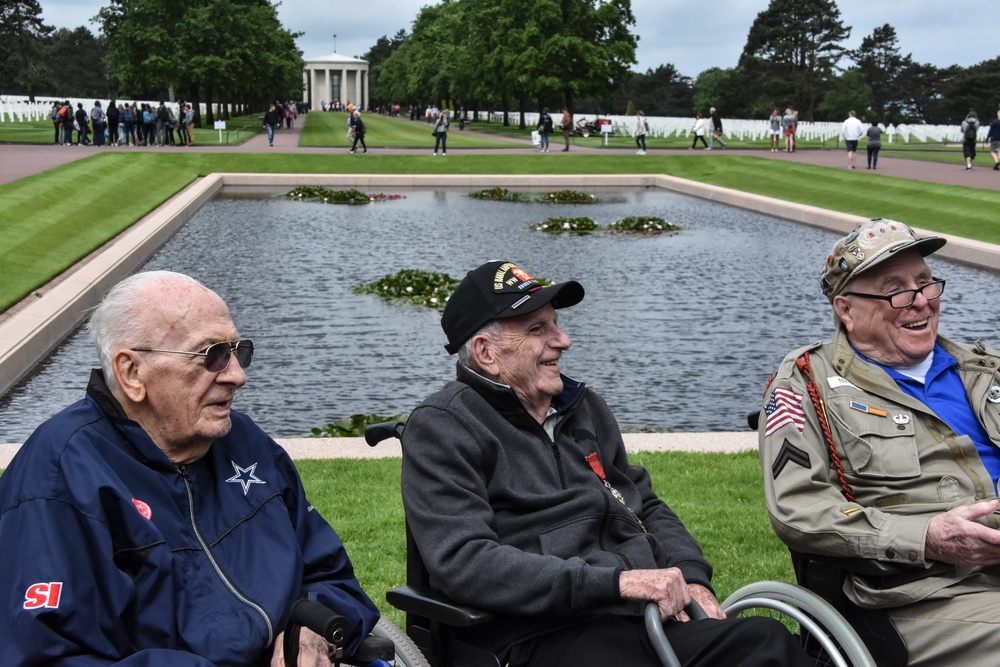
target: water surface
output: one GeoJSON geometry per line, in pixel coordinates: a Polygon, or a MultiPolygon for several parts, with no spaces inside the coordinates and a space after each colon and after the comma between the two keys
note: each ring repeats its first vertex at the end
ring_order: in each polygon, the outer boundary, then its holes
{"type": "MultiPolygon", "coordinates": [[[[294,436],[353,413],[405,413],[454,375],[454,359],[446,353],[438,313],[352,293],[352,288],[403,268],[442,271],[458,277],[489,259],[509,259],[538,276],[556,280],[577,279],[588,292],[580,306],[560,311],[560,322],[574,342],[561,363],[564,372],[603,394],[624,427],[661,430],[718,431],[745,429],[744,414],[757,405],[767,379],[788,350],[831,335],[829,306],[819,291],[819,269],[837,235],[747,211],[655,189],[618,192],[613,202],[587,206],[485,202],[468,199],[464,190],[403,192],[405,199],[355,207],[298,202],[263,196],[223,196],[207,204],[144,268],[177,270],[198,278],[228,301],[241,334],[254,340],[258,351],[246,386],[237,394],[236,408],[253,416],[272,436],[294,436]],[[604,225],[627,215],[655,215],[684,227],[679,236],[550,236],[525,229],[549,217],[589,216],[604,225]]],[[[60,408],[81,397],[96,356],[84,332],[76,332],[0,401],[0,442],[22,442],[38,424],[60,408]]],[[[999,342],[1000,314],[995,294],[997,274],[931,258],[935,273],[949,281],[942,303],[942,333],[957,339],[999,342]]]]}

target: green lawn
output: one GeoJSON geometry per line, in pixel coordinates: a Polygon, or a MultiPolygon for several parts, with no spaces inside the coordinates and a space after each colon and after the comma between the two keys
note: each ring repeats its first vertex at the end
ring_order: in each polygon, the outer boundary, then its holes
{"type": "MultiPolygon", "coordinates": [[[[412,121],[373,114],[362,114],[367,129],[365,140],[369,148],[386,147],[408,147],[433,149],[435,141],[430,126],[424,122],[412,121]]],[[[348,147],[352,144],[347,140],[347,114],[338,112],[314,112],[307,114],[300,145],[307,147],[348,147]]],[[[447,146],[457,148],[493,148],[517,146],[513,141],[459,131],[457,124],[453,124],[447,136],[447,146]]]]}
{"type": "MultiPolygon", "coordinates": [[[[699,542],[715,570],[713,584],[720,602],[745,583],[762,580],[795,580],[788,552],[771,530],[765,506],[762,476],[756,452],[748,451],[735,454],[672,452],[637,452],[629,458],[649,470],[655,492],[671,506],[699,542]]],[[[385,591],[405,583],[405,524],[399,488],[401,458],[365,460],[345,459],[296,461],[310,502],[336,530],[347,547],[360,583],[382,611],[401,627],[405,626],[403,615],[385,602],[385,591]]]]}
{"type": "MultiPolygon", "coordinates": [[[[673,508],[701,544],[706,556],[715,568],[714,584],[720,601],[745,583],[765,579],[795,580],[787,550],[773,534],[765,509],[762,477],[756,452],[733,454],[664,452],[639,452],[630,458],[649,469],[655,490],[673,508]]],[[[361,583],[383,611],[402,627],[403,617],[386,604],[383,592],[405,582],[405,539],[403,514],[399,491],[400,459],[362,460],[297,461],[310,501],[339,532],[349,551],[361,583]]]]}

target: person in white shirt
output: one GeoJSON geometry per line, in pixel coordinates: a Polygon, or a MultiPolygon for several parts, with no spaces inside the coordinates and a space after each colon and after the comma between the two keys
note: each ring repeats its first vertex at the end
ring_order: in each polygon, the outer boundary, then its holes
{"type": "Polygon", "coordinates": [[[865,131],[863,124],[857,119],[855,111],[850,111],[849,116],[845,121],[842,127],[841,136],[844,139],[848,154],[849,169],[855,169],[856,154],[859,140],[864,135],[865,131]]]}

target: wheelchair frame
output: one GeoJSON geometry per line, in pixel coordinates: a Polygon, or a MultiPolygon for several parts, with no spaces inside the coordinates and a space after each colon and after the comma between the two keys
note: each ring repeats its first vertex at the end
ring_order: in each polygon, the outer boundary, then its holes
{"type": "MultiPolygon", "coordinates": [[[[431,667],[504,667],[495,654],[465,642],[456,635],[461,631],[483,624],[497,617],[491,612],[456,604],[441,592],[431,587],[428,572],[408,526],[406,530],[406,585],[386,591],[386,601],[406,614],[406,634],[423,653],[431,667]]],[[[838,667],[876,667],[875,661],[858,634],[830,602],[802,586],[780,581],[765,581],[745,585],[721,603],[728,615],[766,610],[796,622],[800,628],[800,635],[808,651],[810,638],[818,648],[817,665],[834,665],[838,667]]],[[[645,613],[646,627],[658,656],[665,667],[681,667],[664,634],[657,606],[650,602],[645,613]]],[[[371,425],[365,432],[366,441],[371,447],[390,437],[401,438],[404,425],[400,421],[371,425]]]]}

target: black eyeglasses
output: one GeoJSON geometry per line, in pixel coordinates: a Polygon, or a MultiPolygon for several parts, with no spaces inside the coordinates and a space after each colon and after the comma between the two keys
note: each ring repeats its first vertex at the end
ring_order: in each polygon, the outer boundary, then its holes
{"type": "Polygon", "coordinates": [[[908,290],[904,290],[888,295],[877,295],[852,292],[848,292],[844,293],[845,296],[849,295],[873,299],[883,300],[889,302],[890,306],[895,309],[901,309],[909,307],[914,303],[917,294],[923,294],[928,301],[939,298],[942,294],[944,290],[946,281],[942,279],[936,279],[932,278],[932,282],[927,283],[922,287],[918,289],[908,290]]]}
{"type": "Polygon", "coordinates": [[[254,350],[254,343],[250,340],[244,339],[233,342],[224,342],[214,343],[201,352],[192,352],[175,350],[132,348],[136,351],[145,352],[183,354],[193,356],[203,356],[206,370],[213,373],[219,373],[227,368],[234,353],[240,367],[244,369],[249,368],[252,362],[254,350]]]}

